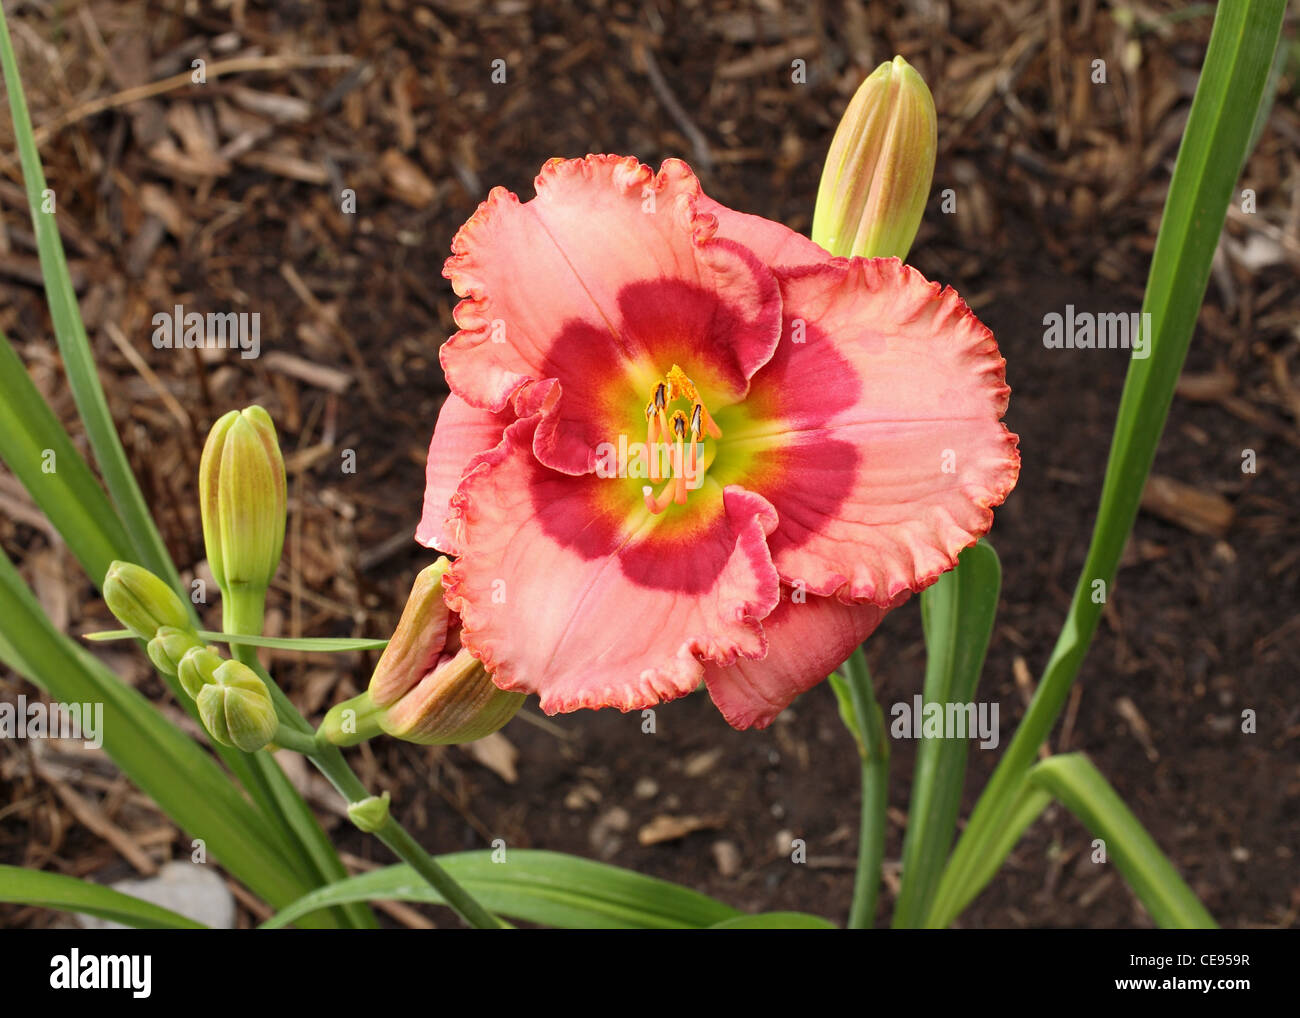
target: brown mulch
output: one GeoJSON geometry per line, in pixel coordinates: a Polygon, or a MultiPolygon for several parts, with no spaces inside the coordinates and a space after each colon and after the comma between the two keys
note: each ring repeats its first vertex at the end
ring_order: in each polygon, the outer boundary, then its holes
{"type": "MultiPolygon", "coordinates": [[[[205,429],[224,411],[258,401],[275,416],[290,472],[290,527],[267,628],[278,635],[387,635],[425,552],[410,540],[420,509],[425,448],[445,389],[436,358],[456,299],[439,273],[453,232],[496,183],[526,196],[544,159],[602,151],[688,159],[716,199],[808,230],[822,157],[849,94],[876,63],[902,52],[930,82],[941,121],[934,195],[911,259],[926,275],[957,287],[999,338],[1013,392],[1008,424],[1022,436],[1023,476],[990,535],[1004,562],[1003,599],[979,698],[1001,703],[1004,747],[1051,649],[1086,549],[1126,362],[1119,352],[1045,350],[1042,317],[1052,310],[1137,311],[1168,180],[1209,31],[1210,10],[1157,0],[1129,5],[991,0],[951,3],[534,4],[496,1],[169,4],[124,0],[81,5],[13,4],[8,11],[62,233],[111,406],[170,549],[186,576],[205,575],[194,476],[205,429]],[[154,349],[151,318],[173,308],[260,313],[262,356],[154,349]],[[198,59],[208,81],[190,83],[198,59]]],[[[1300,915],[1300,709],[1292,692],[1300,661],[1300,115],[1294,62],[1240,184],[1256,195],[1253,213],[1235,198],[1188,363],[1117,589],[1051,748],[1088,752],[1225,926],[1295,926],[1300,915]],[[1244,709],[1257,712],[1258,734],[1240,734],[1244,709]]],[[[352,752],[370,788],[391,790],[400,816],[436,852],[506,844],[574,852],[683,882],[746,908],[796,908],[845,919],[856,843],[857,767],[828,690],[813,690],[765,733],[733,733],[702,695],[660,708],[654,736],[616,712],[515,720],[487,746],[429,750],[382,740],[352,752]],[[793,838],[807,842],[807,864],[789,862],[793,838]]],[[[56,743],[0,741],[0,861],[111,881],[188,854],[187,839],[102,758],[56,743]]],[[[1091,863],[1091,834],[1055,806],[1028,833],[1002,872],[960,922],[965,926],[1150,926],[1113,867],[1091,863]]],[[[76,415],[51,335],[8,117],[0,125],[0,324],[66,423],[76,415]]],[[[11,476],[0,469],[0,538],[57,622],[76,634],[111,625],[94,589],[11,476]]],[[[363,688],[373,661],[364,655],[275,655],[274,672],[309,717],[363,688]]],[[[924,656],[917,609],[907,605],[867,645],[882,703],[909,699],[920,687],[924,656]]],[[[343,823],[328,791],[295,769],[354,869],[388,861],[385,852],[343,823]]],[[[893,900],[913,746],[896,741],[883,917],[893,900]]],[[[176,713],[161,684],[134,649],[101,652],[119,674],[176,713]]],[[[972,751],[966,809],[998,756],[972,751]]],[[[0,907],[4,925],[46,926],[49,912],[0,907]]],[[[30,684],[0,671],[0,696],[36,695],[30,684]]],[[[441,914],[398,908],[388,920],[417,926],[441,914]]]]}

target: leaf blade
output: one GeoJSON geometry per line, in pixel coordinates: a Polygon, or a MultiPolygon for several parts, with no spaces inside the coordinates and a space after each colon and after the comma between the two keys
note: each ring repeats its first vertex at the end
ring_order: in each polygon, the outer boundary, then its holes
{"type": "Polygon", "coordinates": [[[165,908],[105,886],[54,873],[0,864],[0,902],[42,907],[62,911],[85,913],[136,928],[159,929],[207,929],[205,925],[165,908]]]}
{"type": "MultiPolygon", "coordinates": [[[[437,856],[436,861],[490,911],[526,921],[566,928],[704,928],[742,915],[738,910],[687,888],[606,864],[543,850],[511,850],[505,863],[494,863],[488,850],[437,856]]],[[[281,928],[313,908],[353,901],[396,900],[441,904],[446,903],[411,867],[401,864],[361,874],[310,893],[262,924],[263,928],[281,928]]]]}

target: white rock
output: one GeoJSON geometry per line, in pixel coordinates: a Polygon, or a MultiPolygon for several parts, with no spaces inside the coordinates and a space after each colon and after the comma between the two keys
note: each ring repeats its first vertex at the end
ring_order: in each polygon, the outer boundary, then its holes
{"type": "MultiPolygon", "coordinates": [[[[124,880],[112,884],[113,889],[168,909],[215,929],[233,929],[235,919],[235,900],[221,876],[211,867],[180,861],[172,861],[164,865],[155,877],[124,880]]],[[[127,929],[123,924],[79,913],[76,918],[79,924],[85,929],[127,929]]]]}

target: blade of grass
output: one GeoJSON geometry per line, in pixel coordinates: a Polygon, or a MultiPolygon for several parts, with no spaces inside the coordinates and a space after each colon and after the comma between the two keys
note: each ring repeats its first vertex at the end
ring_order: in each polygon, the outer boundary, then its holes
{"type": "Polygon", "coordinates": [[[948,879],[948,870],[943,873],[924,925],[930,928],[946,928],[967,906],[996,874],[1024,832],[1038,817],[1050,802],[1052,797],[1045,789],[1032,784],[1023,776],[1005,816],[1005,824],[995,834],[986,855],[976,861],[972,876],[963,884],[951,889],[945,883],[948,879]]]}
{"type": "Polygon", "coordinates": [[[165,908],[107,887],[59,874],[0,864],[0,901],[91,915],[135,928],[164,929],[205,929],[204,925],[165,908]]]}
{"type": "Polygon", "coordinates": [[[1037,764],[1029,773],[1029,782],[1049,792],[1079,818],[1094,836],[1103,840],[1107,857],[1113,861],[1156,923],[1163,928],[1194,929],[1217,928],[1214,920],[1134,814],[1086,756],[1073,753],[1054,756],[1037,764]]]}
{"type": "MultiPolygon", "coordinates": [[[[179,577],[132,472],[109,411],[69,275],[64,250],[54,218],[57,201],[49,212],[45,211],[46,184],[4,11],[0,6],[0,67],[6,84],[51,319],[71,391],[109,493],[133,550],[115,557],[142,564],[180,590],[179,577]]],[[[288,842],[301,865],[325,884],[344,871],[335,851],[301,797],[272,758],[265,754],[249,756],[233,750],[220,753],[262,808],[277,839],[288,842]]],[[[350,914],[364,925],[375,924],[367,910],[350,909],[350,914]]],[[[105,572],[91,573],[92,581],[100,583],[105,572]]]]}
{"type": "Polygon", "coordinates": [[[127,558],[143,565],[178,588],[179,579],[132,472],[107,405],[68,270],[61,239],[52,212],[42,211],[46,203],[46,183],[33,134],[31,122],[4,13],[0,6],[0,67],[5,81],[52,323],[71,391],[111,497],[118,510],[135,553],[127,558]]]}
{"type": "Polygon", "coordinates": [[[6,336],[0,333],[0,456],[64,538],[70,550],[91,578],[103,578],[110,563],[130,548],[126,531],[97,481],[34,384],[6,336]]]}
{"type": "Polygon", "coordinates": [[[745,915],[713,924],[709,929],[772,929],[783,930],[806,929],[838,929],[834,924],[822,917],[800,912],[769,912],[750,915],[745,915]]]}
{"type": "MultiPolygon", "coordinates": [[[[690,889],[621,868],[565,854],[538,850],[510,850],[504,862],[494,862],[492,851],[474,851],[438,856],[434,860],[491,911],[531,922],[563,928],[702,928],[743,916],[738,910],[690,889]]],[[[398,864],[355,876],[311,893],[262,924],[264,928],[280,928],[294,921],[307,910],[349,901],[398,900],[445,905],[444,899],[407,864],[398,864]]]]}
{"type": "MultiPolygon", "coordinates": [[[[350,638],[288,638],[244,635],[205,630],[197,630],[198,635],[207,643],[242,644],[264,648],[311,652],[347,652],[363,650],[380,650],[387,646],[388,641],[384,639],[350,638]]],[[[105,642],[130,639],[135,637],[131,631],[123,629],[81,634],[82,638],[94,642],[105,642]]]]}
{"type": "Polygon", "coordinates": [[[1006,824],[1028,769],[1059,715],[1094,634],[1104,605],[1092,598],[1097,580],[1110,592],[1127,537],[1132,528],[1196,322],[1228,204],[1245,158],[1278,42],[1285,5],[1284,0],[1245,0],[1218,5],[1208,50],[1179,151],[1154,253],[1143,308],[1153,323],[1148,357],[1131,360],[1121,401],[1091,544],[1064,627],[1026,714],[980,798],[944,872],[933,912],[951,915],[955,899],[970,900],[980,887],[970,888],[1006,824]]]}
{"type": "MultiPolygon", "coordinates": [[[[4,336],[0,334],[0,454],[65,540],[89,576],[96,582],[106,573],[110,562],[131,556],[131,545],[119,517],[71,440],[32,382],[15,350],[4,336]]],[[[230,747],[217,746],[217,751],[251,794],[266,818],[262,833],[290,858],[298,857],[300,866],[308,863],[307,847],[319,858],[322,845],[330,844],[322,831],[314,834],[302,807],[296,807],[292,799],[301,798],[273,759],[265,754],[249,755],[230,747]]],[[[197,720],[197,709],[173,676],[164,676],[178,702],[197,720]]],[[[326,884],[344,874],[341,865],[318,870],[319,883],[326,884]]],[[[372,917],[362,925],[374,925],[372,917]]],[[[362,921],[364,912],[353,917],[362,921]]]]}
{"type": "MultiPolygon", "coordinates": [[[[1001,564],[992,546],[983,540],[962,552],[957,568],[943,576],[920,596],[927,654],[923,699],[925,703],[972,703],[995,620],[1001,581],[1001,564]]],[[[969,739],[922,739],[918,745],[909,815],[903,847],[901,887],[892,922],[894,928],[913,928],[923,923],[955,834],[969,748],[969,739]]]]}

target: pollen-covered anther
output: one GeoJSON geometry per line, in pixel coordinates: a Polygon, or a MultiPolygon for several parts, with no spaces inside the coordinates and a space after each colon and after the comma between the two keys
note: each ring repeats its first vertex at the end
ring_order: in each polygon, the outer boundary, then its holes
{"type": "Polygon", "coordinates": [[[663,480],[667,482],[656,497],[651,486],[642,488],[646,504],[652,513],[661,513],[671,504],[685,505],[690,491],[699,488],[716,451],[712,446],[703,446],[706,436],[715,440],[721,437],[721,430],[708,412],[694,383],[675,363],[662,381],[656,383],[652,397],[645,408],[649,462],[648,479],[653,482],[663,480]],[[676,409],[669,416],[668,407],[679,400],[687,403],[690,410],[676,409]]]}
{"type": "MultiPolygon", "coordinates": [[[[673,433],[675,437],[675,447],[673,457],[674,479],[674,502],[679,505],[686,505],[688,490],[687,464],[685,450],[685,443],[687,431],[687,420],[684,412],[679,410],[674,413],[672,420],[673,433]]],[[[693,441],[691,447],[693,453],[695,446],[693,441]]]]}

